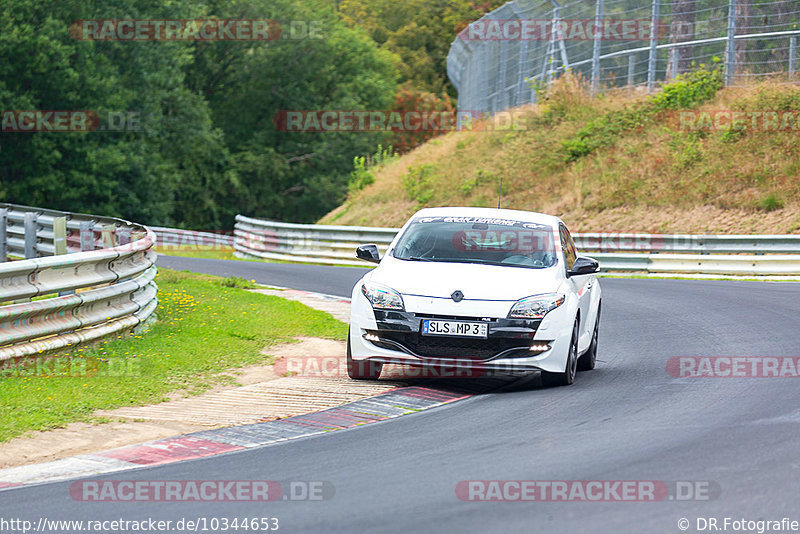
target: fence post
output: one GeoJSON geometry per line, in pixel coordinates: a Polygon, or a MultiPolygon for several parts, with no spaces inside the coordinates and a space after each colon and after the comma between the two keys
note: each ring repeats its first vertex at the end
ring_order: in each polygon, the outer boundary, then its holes
{"type": "Polygon", "coordinates": [[[736,0],[729,0],[727,33],[726,48],[725,71],[725,86],[731,85],[735,72],[735,52],[736,12],[736,0]]]}
{"type": "Polygon", "coordinates": [[[515,105],[521,105],[527,102],[524,101],[524,91],[527,84],[525,80],[525,63],[527,59],[528,47],[528,39],[522,39],[520,42],[519,61],[518,66],[518,87],[515,105]]]}
{"type": "Polygon", "coordinates": [[[555,28],[560,19],[560,11],[558,7],[553,8],[553,15],[551,20],[550,35],[547,58],[547,86],[549,87],[554,76],[555,52],[555,28]]]}
{"type": "Polygon", "coordinates": [[[8,261],[7,252],[7,208],[0,208],[0,262],[4,262],[8,261]]]}
{"type": "Polygon", "coordinates": [[[504,38],[501,42],[501,47],[500,66],[498,80],[498,86],[496,90],[500,93],[498,97],[499,106],[493,111],[501,111],[506,109],[508,105],[506,98],[507,86],[506,82],[508,53],[508,40],[504,38]]]}
{"type": "Polygon", "coordinates": [[[634,84],[635,68],[635,54],[631,53],[628,57],[628,65],[627,82],[627,86],[631,88],[634,84]]]}
{"type": "Polygon", "coordinates": [[[486,113],[490,112],[489,107],[488,96],[490,92],[489,68],[489,57],[490,59],[489,47],[490,41],[482,40],[480,42],[483,49],[483,65],[479,72],[484,73],[480,78],[483,80],[484,90],[480,96],[481,100],[478,111],[486,113]]]}
{"type": "Polygon", "coordinates": [[[93,251],[95,248],[93,222],[89,221],[84,221],[80,223],[80,245],[81,251],[93,251]]]}
{"type": "Polygon", "coordinates": [[[66,232],[66,217],[55,217],[53,220],[53,233],[54,255],[62,255],[67,253],[66,232]]]}
{"type": "Polygon", "coordinates": [[[650,38],[650,46],[648,64],[648,74],[647,83],[648,93],[654,89],[657,63],[658,26],[659,22],[660,0],[652,0],[650,38]]]}
{"type": "Polygon", "coordinates": [[[794,36],[790,38],[789,49],[789,77],[793,78],[795,74],[796,58],[797,38],[794,36]]]}
{"type": "Polygon", "coordinates": [[[24,249],[25,258],[29,259],[37,257],[36,245],[38,237],[37,236],[37,221],[38,217],[37,213],[27,212],[24,215],[24,242],[25,240],[24,249]]]}
{"type": "Polygon", "coordinates": [[[603,0],[597,0],[596,3],[595,26],[595,32],[593,47],[592,69],[591,82],[591,92],[593,96],[597,93],[599,84],[600,70],[600,63],[601,41],[603,33],[602,31],[598,32],[596,28],[602,28],[603,8],[603,0]]]}

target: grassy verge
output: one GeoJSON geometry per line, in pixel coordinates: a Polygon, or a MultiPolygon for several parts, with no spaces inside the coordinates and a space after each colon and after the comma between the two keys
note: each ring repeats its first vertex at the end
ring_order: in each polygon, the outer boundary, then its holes
{"type": "Polygon", "coordinates": [[[167,401],[167,394],[177,391],[196,393],[233,379],[218,374],[244,365],[269,363],[269,359],[259,353],[265,346],[288,341],[297,336],[313,336],[337,339],[346,339],[346,326],[325,313],[314,310],[296,302],[246,291],[250,283],[241,279],[216,277],[161,269],[158,276],[159,298],[158,320],[146,334],[127,335],[90,347],[79,347],[68,354],[28,360],[17,367],[0,370],[0,442],[19,436],[28,431],[55,428],[76,421],[91,421],[94,410],[167,401]]]}
{"type": "MultiPolygon", "coordinates": [[[[292,261],[276,259],[248,258],[242,258],[234,256],[234,249],[221,248],[210,248],[206,249],[193,246],[170,247],[166,249],[156,249],[157,254],[194,258],[231,260],[244,261],[273,263],[292,264],[319,265],[315,263],[292,261]]],[[[364,262],[364,265],[333,264],[329,266],[352,267],[360,267],[366,269],[370,269],[376,266],[364,262]]]]}
{"type": "Polygon", "coordinates": [[[234,251],[233,247],[208,247],[192,245],[184,246],[155,247],[155,251],[159,254],[194,258],[211,259],[217,259],[230,260],[239,259],[234,256],[234,251]]]}

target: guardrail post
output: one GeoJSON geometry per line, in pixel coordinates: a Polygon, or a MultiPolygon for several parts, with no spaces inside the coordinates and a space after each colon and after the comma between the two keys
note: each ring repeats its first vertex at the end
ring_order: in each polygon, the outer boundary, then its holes
{"type": "Polygon", "coordinates": [[[104,225],[102,229],[102,248],[113,248],[115,245],[115,231],[116,229],[114,225],[104,225]]]}
{"type": "Polygon", "coordinates": [[[36,247],[37,239],[37,221],[38,217],[36,213],[26,212],[24,215],[24,230],[25,234],[24,239],[25,239],[24,250],[25,258],[28,259],[35,258],[37,255],[36,247]]]}
{"type": "Polygon", "coordinates": [[[131,243],[132,230],[129,228],[121,228],[117,230],[117,237],[119,245],[126,245],[131,243]]]}
{"type": "Polygon", "coordinates": [[[629,87],[633,87],[634,83],[635,69],[635,54],[631,53],[628,57],[628,62],[627,85],[629,87]]]}
{"type": "Polygon", "coordinates": [[[648,73],[647,84],[648,92],[650,92],[654,89],[657,63],[658,26],[659,22],[660,0],[652,0],[651,18],[650,46],[648,64],[648,73]]]}
{"type": "Polygon", "coordinates": [[[725,71],[725,86],[729,86],[732,82],[736,67],[735,62],[735,44],[736,22],[736,0],[729,0],[726,48],[725,71]]]}
{"type": "Polygon", "coordinates": [[[790,38],[789,45],[789,66],[788,70],[789,78],[793,78],[795,74],[796,62],[797,37],[794,36],[790,38]]]}
{"type": "Polygon", "coordinates": [[[600,63],[601,41],[603,33],[602,31],[597,32],[597,28],[602,28],[603,8],[603,0],[597,0],[596,3],[595,26],[595,36],[593,46],[592,71],[591,80],[591,94],[594,96],[597,92],[599,87],[600,69],[600,63]]]}
{"type": "MultiPolygon", "coordinates": [[[[54,255],[63,255],[67,254],[66,225],[66,217],[55,217],[53,220],[53,233],[54,255]]],[[[70,295],[76,292],[73,290],[66,290],[58,292],[58,296],[70,295]]]]}
{"type": "Polygon", "coordinates": [[[675,79],[678,75],[678,68],[679,54],[678,47],[673,47],[670,52],[671,52],[672,73],[671,79],[675,79]]]}
{"type": "Polygon", "coordinates": [[[95,250],[94,231],[94,224],[90,221],[85,221],[80,223],[80,247],[82,252],[95,250]]]}
{"type": "Polygon", "coordinates": [[[7,252],[7,209],[3,208],[0,211],[0,262],[4,262],[8,261],[7,252]]]}
{"type": "Polygon", "coordinates": [[[66,229],[66,217],[55,217],[53,220],[53,233],[54,255],[60,255],[67,254],[66,229]]]}

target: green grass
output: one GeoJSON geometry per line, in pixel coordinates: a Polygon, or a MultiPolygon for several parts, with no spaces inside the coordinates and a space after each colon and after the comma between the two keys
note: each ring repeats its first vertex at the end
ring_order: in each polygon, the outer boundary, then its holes
{"type": "Polygon", "coordinates": [[[75,421],[98,421],[92,414],[95,410],[160,402],[171,392],[199,393],[219,383],[229,383],[233,380],[218,373],[248,365],[271,363],[260,351],[266,346],[289,341],[296,336],[312,336],[343,340],[347,336],[346,326],[329,315],[296,302],[243,290],[254,284],[242,279],[229,279],[161,269],[158,275],[159,295],[158,320],[147,333],[127,335],[100,343],[93,347],[83,346],[49,359],[35,358],[17,367],[0,370],[0,443],[31,431],[56,428],[75,421]]]}
{"type": "Polygon", "coordinates": [[[176,247],[172,246],[165,248],[156,247],[155,251],[159,254],[194,258],[231,260],[238,259],[234,255],[234,250],[232,247],[228,248],[193,246],[180,246],[176,247]]]}
{"type": "MultiPolygon", "coordinates": [[[[317,265],[319,264],[302,261],[293,261],[274,259],[250,258],[242,258],[234,256],[234,249],[218,249],[198,250],[197,247],[178,247],[180,248],[156,249],[157,254],[194,258],[232,260],[241,261],[261,262],[289,264],[296,264],[317,265]]],[[[330,266],[353,267],[359,267],[369,269],[376,267],[372,264],[365,263],[364,265],[333,264],[330,266]]],[[[356,259],[354,254],[353,259],[356,259]]]]}

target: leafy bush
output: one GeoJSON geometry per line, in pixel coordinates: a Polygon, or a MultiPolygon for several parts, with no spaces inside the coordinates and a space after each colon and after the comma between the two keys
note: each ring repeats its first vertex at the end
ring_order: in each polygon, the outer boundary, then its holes
{"type": "Polygon", "coordinates": [[[421,206],[429,202],[433,194],[431,187],[434,178],[436,167],[431,164],[423,164],[422,166],[410,167],[408,173],[402,177],[403,186],[407,193],[410,200],[414,200],[421,206]]]}
{"type": "Polygon", "coordinates": [[[716,92],[724,86],[722,71],[717,67],[709,68],[703,65],[695,70],[677,76],[675,80],[663,86],[662,91],[648,99],[653,112],[665,110],[670,110],[692,108],[709,100],[715,96],[716,92]]]}
{"type": "Polygon", "coordinates": [[[349,183],[349,191],[351,194],[361,190],[368,185],[374,182],[374,175],[367,169],[366,162],[366,157],[362,156],[356,156],[354,159],[354,169],[351,173],[349,183]]]}
{"type": "Polygon", "coordinates": [[[354,159],[354,169],[351,173],[349,183],[349,189],[350,195],[361,190],[368,185],[374,182],[374,172],[377,168],[390,162],[397,158],[397,154],[394,151],[391,145],[385,148],[380,143],[374,155],[366,156],[356,156],[354,159]]]}

